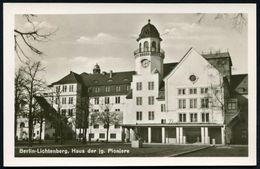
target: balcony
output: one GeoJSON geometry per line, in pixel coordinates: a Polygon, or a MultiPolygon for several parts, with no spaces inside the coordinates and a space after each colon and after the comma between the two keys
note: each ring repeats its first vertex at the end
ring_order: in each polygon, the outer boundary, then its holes
{"type": "Polygon", "coordinates": [[[152,55],[153,56],[159,56],[164,58],[165,54],[165,52],[161,49],[157,50],[159,49],[150,48],[152,49],[146,48],[140,48],[134,51],[134,55],[135,57],[146,56],[152,55]]]}

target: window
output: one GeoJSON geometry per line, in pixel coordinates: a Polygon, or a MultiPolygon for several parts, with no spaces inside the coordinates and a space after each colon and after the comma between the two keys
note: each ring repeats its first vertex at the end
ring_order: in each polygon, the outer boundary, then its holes
{"type": "Polygon", "coordinates": [[[161,104],[161,112],[166,112],[165,104],[161,104]]]}
{"type": "Polygon", "coordinates": [[[150,105],[154,105],[154,97],[153,96],[149,96],[148,99],[148,104],[150,105]]]}
{"type": "Polygon", "coordinates": [[[197,89],[195,88],[191,88],[190,90],[190,94],[197,94],[197,89]]]}
{"type": "Polygon", "coordinates": [[[202,115],[201,120],[202,118],[202,122],[209,122],[209,113],[203,113],[200,115],[202,115]]]}
{"type": "Polygon", "coordinates": [[[69,109],[68,111],[68,115],[71,116],[73,116],[73,109],[69,109]]]}
{"type": "Polygon", "coordinates": [[[165,124],[166,123],[166,119],[161,119],[161,124],[165,124]]]}
{"type": "Polygon", "coordinates": [[[115,99],[115,103],[118,104],[120,103],[120,96],[116,96],[115,99]]]}
{"type": "Polygon", "coordinates": [[[197,122],[197,113],[191,113],[190,116],[190,122],[197,122]]]}
{"type": "Polygon", "coordinates": [[[99,138],[105,138],[105,134],[103,133],[99,133],[99,138]]]}
{"type": "Polygon", "coordinates": [[[126,88],[127,91],[131,90],[130,89],[130,85],[127,85],[126,88]]]}
{"type": "Polygon", "coordinates": [[[148,82],[148,90],[154,90],[154,82],[148,82]]]}
{"type": "Polygon", "coordinates": [[[178,95],[185,95],[186,91],[185,89],[178,89],[178,95]]]}
{"type": "Polygon", "coordinates": [[[96,129],[100,128],[99,127],[99,125],[98,124],[94,124],[93,128],[96,129]]]}
{"type": "Polygon", "coordinates": [[[156,51],[156,42],[154,40],[151,45],[151,51],[154,52],[156,51]]]}
{"type": "Polygon", "coordinates": [[[106,92],[110,92],[110,86],[106,86],[105,89],[106,92]]]}
{"type": "Polygon", "coordinates": [[[148,41],[145,41],[144,44],[144,51],[146,51],[144,52],[149,51],[149,45],[148,41]]]}
{"type": "Polygon", "coordinates": [[[94,99],[94,104],[99,104],[99,98],[97,97],[95,98],[94,99]]]}
{"type": "Polygon", "coordinates": [[[190,99],[190,108],[197,108],[197,99],[190,99]]]}
{"type": "Polygon", "coordinates": [[[66,104],[66,98],[64,96],[62,99],[62,104],[66,104]]]}
{"type": "Polygon", "coordinates": [[[109,104],[110,102],[110,101],[109,97],[105,97],[105,104],[109,104]]]}
{"type": "Polygon", "coordinates": [[[148,114],[148,120],[154,120],[154,111],[149,111],[148,114]]]}
{"type": "Polygon", "coordinates": [[[238,105],[234,102],[230,102],[229,104],[228,102],[228,109],[231,110],[236,110],[237,106],[238,105]]]}
{"type": "Polygon", "coordinates": [[[65,85],[63,85],[62,92],[67,92],[67,86],[65,85]]]}
{"type": "Polygon", "coordinates": [[[55,98],[55,104],[59,104],[59,98],[55,98]]]}
{"type": "Polygon", "coordinates": [[[120,92],[121,91],[121,87],[120,86],[116,86],[116,92],[120,92]]]}
{"type": "Polygon", "coordinates": [[[60,86],[56,86],[56,92],[60,92],[60,86]]]}
{"type": "Polygon", "coordinates": [[[179,116],[179,122],[186,122],[186,114],[184,113],[180,113],[179,116]]]}
{"type": "Polygon", "coordinates": [[[99,109],[94,109],[94,112],[99,112],[99,109]]]}
{"type": "Polygon", "coordinates": [[[23,122],[20,123],[20,128],[24,128],[25,127],[25,123],[23,122]]]}
{"type": "Polygon", "coordinates": [[[208,105],[209,101],[208,98],[202,98],[201,101],[201,108],[208,108],[209,106],[208,105]]]}
{"type": "Polygon", "coordinates": [[[69,104],[73,104],[73,97],[69,97],[69,104]]]}
{"type": "Polygon", "coordinates": [[[97,93],[99,93],[99,87],[95,87],[97,88],[94,88],[94,92],[97,93]]]}
{"type": "Polygon", "coordinates": [[[136,97],[136,105],[142,105],[142,97],[136,97]]]}
{"type": "Polygon", "coordinates": [[[62,116],[66,116],[66,109],[62,109],[61,112],[62,116]]]}
{"type": "Polygon", "coordinates": [[[89,136],[89,138],[94,138],[94,133],[90,133],[89,136]]]}
{"type": "Polygon", "coordinates": [[[73,92],[74,88],[74,85],[69,85],[69,92],[73,92]]]}
{"type": "Polygon", "coordinates": [[[142,112],[141,111],[137,111],[136,114],[136,119],[138,120],[142,120],[142,112]]]}
{"type": "Polygon", "coordinates": [[[115,109],[116,112],[120,112],[120,109],[115,109]]]}
{"type": "Polygon", "coordinates": [[[179,104],[179,109],[185,109],[186,107],[186,99],[180,99],[178,100],[179,104]]]}
{"type": "Polygon", "coordinates": [[[116,139],[116,134],[115,133],[111,133],[110,136],[111,139],[116,139]]]}
{"type": "Polygon", "coordinates": [[[207,94],[208,92],[208,88],[201,88],[201,94],[207,94]]]}
{"type": "Polygon", "coordinates": [[[119,124],[115,124],[114,127],[115,128],[120,128],[120,125],[119,124]]]}
{"type": "Polygon", "coordinates": [[[137,82],[136,85],[136,90],[138,91],[142,90],[142,82],[137,82]]]}

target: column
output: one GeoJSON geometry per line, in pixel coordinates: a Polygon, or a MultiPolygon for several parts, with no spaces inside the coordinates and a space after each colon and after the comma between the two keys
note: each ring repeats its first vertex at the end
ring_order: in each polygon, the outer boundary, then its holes
{"type": "Polygon", "coordinates": [[[225,142],[225,127],[223,127],[225,126],[221,127],[221,142],[224,146],[225,142]]]}
{"type": "Polygon", "coordinates": [[[164,145],[165,141],[165,127],[162,127],[162,142],[164,145]]]}
{"type": "Polygon", "coordinates": [[[180,141],[179,134],[179,127],[176,127],[176,143],[179,144],[180,144],[180,142],[179,139],[180,141]]]}
{"type": "Polygon", "coordinates": [[[179,128],[180,132],[179,130],[180,136],[179,135],[180,140],[180,144],[183,144],[183,127],[181,127],[179,128]]]}
{"type": "Polygon", "coordinates": [[[151,143],[151,127],[148,127],[148,143],[151,143]]]}
{"type": "Polygon", "coordinates": [[[209,144],[208,133],[208,127],[203,128],[205,129],[205,144],[209,144]]]}
{"type": "Polygon", "coordinates": [[[205,141],[204,133],[205,135],[204,131],[204,127],[201,127],[201,143],[204,144],[205,144],[204,140],[205,141]]]}
{"type": "Polygon", "coordinates": [[[134,132],[132,128],[130,128],[130,141],[133,141],[134,139],[134,132]]]}

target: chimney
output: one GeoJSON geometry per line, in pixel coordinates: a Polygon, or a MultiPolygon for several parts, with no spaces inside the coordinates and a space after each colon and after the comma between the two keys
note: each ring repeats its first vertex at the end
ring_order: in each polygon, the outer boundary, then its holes
{"type": "Polygon", "coordinates": [[[112,74],[113,74],[112,70],[110,70],[109,78],[112,78],[112,74]]]}

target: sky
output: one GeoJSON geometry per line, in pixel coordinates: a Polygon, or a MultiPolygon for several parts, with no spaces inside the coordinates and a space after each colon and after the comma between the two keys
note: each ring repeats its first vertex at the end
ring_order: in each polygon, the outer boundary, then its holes
{"type": "MultiPolygon", "coordinates": [[[[36,56],[25,47],[24,49],[28,56],[34,60],[41,60],[46,69],[44,73],[45,80],[49,84],[58,80],[65,76],[71,71],[78,73],[86,72],[91,73],[93,68],[96,63],[100,64],[101,71],[109,72],[111,70],[115,72],[122,71],[130,71],[134,70],[134,56],[133,52],[138,48],[137,38],[140,33],[142,27],[148,23],[148,19],[151,19],[151,23],[157,28],[162,37],[161,47],[165,52],[165,56],[164,63],[174,62],[178,62],[191,47],[200,53],[206,53],[220,51],[224,52],[229,51],[233,64],[233,74],[248,73],[247,60],[248,58],[247,53],[247,27],[245,26],[242,30],[238,30],[233,27],[232,15],[226,15],[221,19],[214,20],[215,14],[206,14],[201,22],[198,22],[199,18],[199,14],[96,14],[74,15],[69,15],[38,15],[33,18],[33,22],[39,29],[41,33],[51,32],[55,31],[48,41],[34,44],[37,48],[44,52],[43,56],[36,56]]],[[[24,31],[30,31],[32,27],[23,16],[17,15],[15,19],[15,28],[24,31]]],[[[16,68],[22,64],[16,56],[15,58],[16,64],[16,68]]]]}

